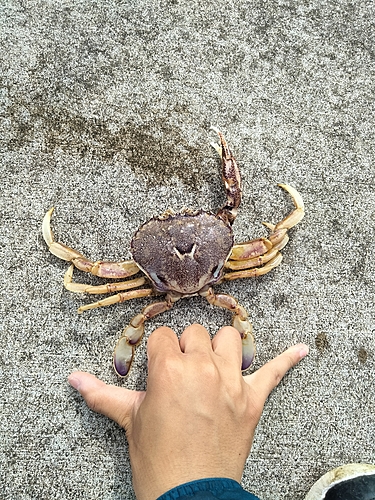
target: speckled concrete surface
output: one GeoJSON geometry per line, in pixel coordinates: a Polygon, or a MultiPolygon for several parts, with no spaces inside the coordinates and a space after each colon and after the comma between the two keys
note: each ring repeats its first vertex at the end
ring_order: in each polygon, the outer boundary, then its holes
{"type": "MultiPolygon", "coordinates": [[[[313,482],[327,470],[347,462],[375,462],[374,341],[374,233],[375,211],[374,166],[374,4],[370,1],[277,1],[153,2],[6,0],[0,5],[1,109],[1,259],[0,484],[0,499],[134,499],[125,436],[115,424],[91,412],[65,381],[72,369],[88,370],[108,382],[143,388],[146,376],[145,340],[137,350],[135,365],[127,382],[117,381],[111,366],[111,352],[120,332],[134,314],[150,301],[146,299],[76,315],[76,308],[90,299],[68,293],[61,284],[67,265],[48,253],[41,236],[41,220],[46,210],[55,205],[54,229],[59,239],[93,258],[116,259],[129,257],[130,237],[141,223],[170,206],[216,208],[224,201],[216,154],[208,144],[214,137],[209,124],[220,126],[237,155],[244,179],[244,200],[234,228],[237,242],[267,234],[260,221],[277,221],[292,207],[288,198],[276,185],[287,181],[301,192],[306,205],[306,218],[293,231],[281,266],[265,277],[222,285],[220,289],[236,296],[252,316],[258,348],[255,369],[297,340],[309,343],[311,355],[286,377],[267,403],[243,477],[243,484],[263,499],[302,500],[313,482]]],[[[167,324],[180,333],[186,325],[199,320],[214,334],[219,327],[230,322],[230,315],[195,298],[178,303],[173,310],[149,322],[146,336],[158,325],[167,324]]],[[[77,279],[88,280],[77,272],[77,279]]]]}

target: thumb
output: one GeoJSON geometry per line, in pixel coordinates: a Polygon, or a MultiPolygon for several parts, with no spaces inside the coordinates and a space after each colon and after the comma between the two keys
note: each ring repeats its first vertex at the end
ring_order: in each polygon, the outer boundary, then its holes
{"type": "Polygon", "coordinates": [[[129,425],[133,409],[137,409],[141,403],[145,395],[145,391],[135,391],[124,388],[108,385],[89,373],[76,371],[72,373],[68,378],[69,384],[79,392],[83,397],[90,409],[96,412],[104,415],[115,421],[126,430],[129,425]]]}

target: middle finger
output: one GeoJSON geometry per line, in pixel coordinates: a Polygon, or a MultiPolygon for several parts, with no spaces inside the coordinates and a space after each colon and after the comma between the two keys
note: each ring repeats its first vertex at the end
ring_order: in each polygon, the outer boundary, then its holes
{"type": "Polygon", "coordinates": [[[193,324],[186,328],[182,334],[180,338],[180,345],[181,351],[186,354],[191,352],[204,351],[208,351],[212,352],[212,346],[210,337],[208,331],[201,325],[197,324],[193,324]]]}

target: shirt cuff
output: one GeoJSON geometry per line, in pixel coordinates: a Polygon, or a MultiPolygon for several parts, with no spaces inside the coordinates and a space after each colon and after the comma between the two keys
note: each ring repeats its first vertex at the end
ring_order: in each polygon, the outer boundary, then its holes
{"type": "Polygon", "coordinates": [[[225,478],[209,478],[189,482],[176,487],[168,491],[158,498],[157,500],[189,500],[193,499],[198,500],[212,500],[216,499],[223,500],[259,500],[259,498],[244,490],[239,483],[231,479],[225,478]]]}

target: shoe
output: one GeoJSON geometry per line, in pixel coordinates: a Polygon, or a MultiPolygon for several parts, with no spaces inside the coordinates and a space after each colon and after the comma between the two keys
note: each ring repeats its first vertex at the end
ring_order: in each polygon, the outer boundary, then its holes
{"type": "Polygon", "coordinates": [[[375,465],[367,464],[358,464],[354,463],[341,466],[328,472],[319,479],[312,487],[305,498],[305,500],[375,500],[375,465]]]}

